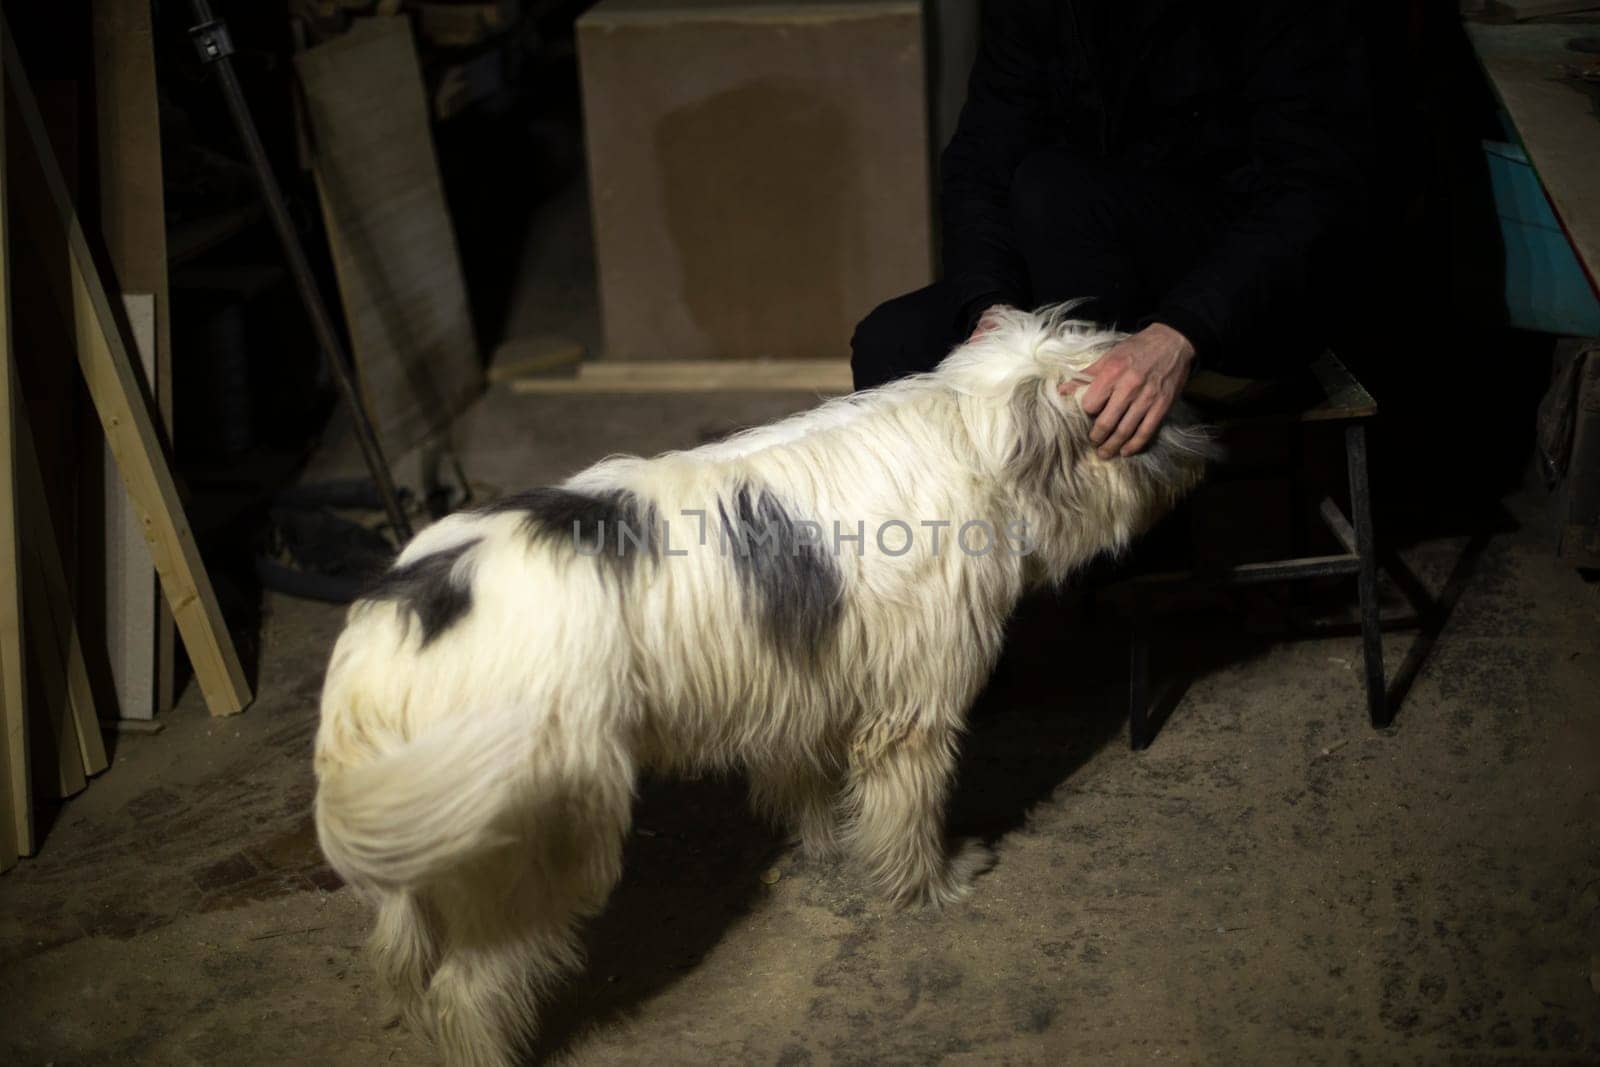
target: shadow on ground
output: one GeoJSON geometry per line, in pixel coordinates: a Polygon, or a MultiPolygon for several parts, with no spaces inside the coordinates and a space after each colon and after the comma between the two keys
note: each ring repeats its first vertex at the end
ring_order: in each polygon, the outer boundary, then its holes
{"type": "MultiPolygon", "coordinates": [[[[584,1038],[636,1015],[641,1006],[693,970],[762,899],[763,877],[783,864],[804,863],[783,833],[767,826],[750,812],[744,783],[736,778],[690,781],[650,780],[642,791],[625,857],[625,874],[603,914],[586,929],[587,966],[547,1007],[532,1061],[539,1062],[571,1049],[584,1038]]],[[[978,837],[993,845],[1027,824],[1029,816],[1106,744],[1125,744],[1126,700],[1125,674],[1127,631],[1122,616],[1103,609],[1090,617],[1075,594],[1045,594],[1028,599],[1011,621],[1004,657],[971,713],[947,823],[952,838],[978,837]]],[[[875,906],[859,872],[848,863],[829,865],[827,895],[845,912],[875,906]]],[[[1237,639],[1191,650],[1183,669],[1198,671],[1252,657],[1261,641],[1237,639]]]]}

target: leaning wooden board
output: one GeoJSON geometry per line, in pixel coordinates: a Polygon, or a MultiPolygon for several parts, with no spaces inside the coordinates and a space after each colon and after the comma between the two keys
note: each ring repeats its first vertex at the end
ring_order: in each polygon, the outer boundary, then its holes
{"type": "MultiPolygon", "coordinates": [[[[0,871],[14,865],[20,855],[33,853],[31,807],[32,793],[28,759],[20,581],[0,582],[0,871]]],[[[12,348],[5,158],[5,109],[0,106],[0,573],[20,574],[16,472],[15,375],[12,348]]],[[[0,34],[7,32],[0,22],[0,34]]]]}
{"type": "Polygon", "coordinates": [[[1600,36],[1596,23],[1502,25],[1467,23],[1467,33],[1490,82],[1509,115],[1557,215],[1591,283],[1600,294],[1600,121],[1591,91],[1560,76],[1563,65],[1581,66],[1594,61],[1595,56],[1570,50],[1566,44],[1575,38],[1600,36]]]}
{"type": "MultiPolygon", "coordinates": [[[[31,654],[29,669],[39,699],[32,709],[30,754],[35,761],[35,787],[40,795],[54,799],[65,799],[84,789],[87,781],[75,732],[66,685],[66,667],[52,625],[39,625],[39,619],[49,613],[48,594],[43,583],[39,547],[36,542],[23,556],[24,571],[22,584],[30,622],[26,635],[31,654]],[[47,769],[53,764],[56,772],[53,777],[47,769]]],[[[37,504],[24,495],[22,507],[25,511],[36,510],[37,504]]]]}
{"type": "Polygon", "coordinates": [[[28,141],[38,159],[50,196],[50,207],[65,236],[69,257],[79,367],[124,481],[138,511],[145,537],[209,709],[214,715],[240,712],[250,701],[250,691],[188,524],[123,333],[47,137],[25,70],[4,20],[0,15],[0,60],[18,107],[28,141]]]}
{"type": "Polygon", "coordinates": [[[404,17],[364,18],[346,35],[296,56],[313,142],[313,163],[361,386],[386,454],[398,457],[447,423],[483,389],[483,374],[453,230],[434,154],[427,101],[408,22],[404,17]]]}
{"type": "MultiPolygon", "coordinates": [[[[104,516],[103,561],[104,644],[116,703],[113,713],[119,718],[153,719],[160,705],[163,615],[158,580],[141,532],[138,516],[116,471],[114,458],[106,447],[99,512],[104,516]]],[[[124,294],[123,300],[134,346],[139,355],[146,381],[153,381],[157,372],[156,300],[153,294],[124,294]]]]}
{"type": "MultiPolygon", "coordinates": [[[[118,290],[147,294],[151,348],[140,347],[166,441],[172,445],[173,414],[167,236],[153,24],[151,0],[90,0],[94,81],[95,144],[99,175],[99,230],[118,290]]],[[[142,574],[125,579],[149,590],[138,592],[139,606],[109,604],[105,630],[114,646],[119,628],[135,637],[124,652],[127,665],[117,677],[118,714],[146,719],[174,702],[176,637],[171,613],[160,601],[154,573],[136,529],[130,537],[117,537],[107,530],[108,567],[119,556],[141,564],[142,574]],[[133,673],[142,674],[142,651],[131,646],[148,643],[136,630],[146,600],[154,601],[155,632],[149,636],[155,687],[148,699],[141,696],[143,682],[123,681],[133,673]],[[138,613],[132,626],[119,622],[121,612],[138,613]]],[[[108,454],[101,486],[107,494],[124,492],[108,454]]],[[[139,333],[144,312],[130,312],[130,322],[139,333]]]]}
{"type": "Polygon", "coordinates": [[[27,550],[23,557],[30,574],[28,641],[39,651],[39,668],[46,675],[44,690],[52,719],[66,728],[58,730],[63,754],[70,748],[73,760],[80,763],[80,772],[63,782],[64,796],[82,786],[83,774],[93,775],[105,770],[108,764],[84,651],[84,642],[59,545],[63,543],[50,516],[41,466],[33,447],[35,440],[26,410],[19,397],[14,409],[19,462],[18,485],[27,550]]]}

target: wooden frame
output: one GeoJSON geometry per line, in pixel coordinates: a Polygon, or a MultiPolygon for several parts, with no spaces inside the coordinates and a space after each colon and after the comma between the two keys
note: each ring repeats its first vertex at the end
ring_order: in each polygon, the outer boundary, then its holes
{"type": "Polygon", "coordinates": [[[1148,573],[1131,576],[1133,611],[1129,658],[1129,727],[1131,748],[1147,749],[1172,706],[1170,700],[1152,701],[1148,655],[1154,620],[1149,598],[1157,588],[1219,587],[1353,575],[1357,581],[1363,656],[1364,693],[1370,721],[1378,729],[1390,723],[1395,707],[1386,690],[1377,581],[1379,562],[1374,540],[1366,426],[1377,414],[1377,402],[1331,352],[1324,353],[1307,368],[1307,382],[1314,384],[1315,402],[1308,406],[1248,413],[1248,406],[1259,401],[1253,382],[1204,373],[1194,376],[1187,394],[1193,399],[1208,398],[1225,406],[1228,397],[1240,404],[1244,417],[1218,419],[1220,425],[1257,424],[1343,424],[1351,517],[1347,517],[1331,498],[1321,500],[1319,516],[1344,553],[1266,561],[1195,572],[1148,573]]]}

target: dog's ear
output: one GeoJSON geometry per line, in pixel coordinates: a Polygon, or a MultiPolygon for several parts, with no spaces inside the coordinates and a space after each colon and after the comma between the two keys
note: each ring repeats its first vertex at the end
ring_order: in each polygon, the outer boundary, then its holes
{"type": "Polygon", "coordinates": [[[1070,476],[1083,448],[1083,435],[1074,431],[1071,414],[1057,392],[1058,383],[1045,376],[1029,376],[1017,384],[1009,403],[1009,413],[1013,437],[1012,445],[1005,466],[1021,490],[1046,495],[1070,476]]]}
{"type": "Polygon", "coordinates": [[[1224,450],[1217,440],[1215,431],[1199,422],[1197,414],[1181,399],[1169,411],[1155,439],[1137,458],[1140,467],[1155,480],[1180,492],[1185,491],[1197,480],[1207,464],[1224,458],[1224,450]]]}

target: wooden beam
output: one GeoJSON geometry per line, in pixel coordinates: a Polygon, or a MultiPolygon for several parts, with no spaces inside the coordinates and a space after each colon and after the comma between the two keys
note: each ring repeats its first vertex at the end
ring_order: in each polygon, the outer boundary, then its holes
{"type": "Polygon", "coordinates": [[[791,391],[840,394],[852,391],[851,366],[844,360],[739,360],[660,362],[603,360],[583,363],[576,378],[520,378],[509,383],[513,392],[526,395],[625,394],[748,391],[791,391]]]}
{"type": "MultiPolygon", "coordinates": [[[[152,5],[151,0],[90,0],[96,129],[93,148],[99,171],[99,232],[121,292],[150,294],[153,349],[140,348],[148,369],[146,375],[169,447],[173,445],[173,404],[170,332],[169,267],[152,5]]],[[[173,706],[176,637],[172,615],[161,601],[153,572],[135,535],[133,547],[145,572],[138,580],[150,588],[139,596],[156,600],[152,661],[154,684],[147,713],[143,701],[127,701],[121,675],[118,679],[119,713],[148,716],[173,706]]],[[[109,455],[104,466],[103,489],[123,494],[109,455]]],[[[255,218],[262,216],[260,205],[253,206],[255,218]]],[[[140,320],[130,312],[130,319],[137,328],[140,320]]]]}
{"type": "MultiPolygon", "coordinates": [[[[100,483],[92,487],[99,499],[91,503],[92,512],[103,516],[103,541],[100,556],[102,581],[99,598],[91,597],[85,610],[99,614],[89,616],[91,635],[101,631],[116,705],[102,713],[118,718],[153,719],[158,709],[162,650],[160,639],[163,611],[158,578],[151,565],[137,515],[122,484],[109,449],[101,444],[104,455],[100,483]],[[103,629],[91,625],[103,621],[103,629]]],[[[156,361],[155,315],[158,304],[152,294],[123,294],[129,327],[148,382],[154,380],[156,361]]]]}
{"type": "Polygon", "coordinates": [[[238,713],[251,702],[250,690],[185,515],[125,345],[80,230],[74,218],[72,278],[80,367],[106,434],[107,442],[132,500],[150,553],[210,712],[214,715],[238,713]]]}
{"type": "MultiPolygon", "coordinates": [[[[21,638],[22,612],[20,581],[0,581],[0,871],[14,865],[20,855],[31,854],[34,847],[31,814],[32,801],[26,726],[26,689],[21,638]]],[[[14,412],[16,380],[11,343],[9,240],[6,193],[4,108],[0,105],[0,573],[21,574],[15,477],[16,465],[14,412]]],[[[0,24],[0,35],[8,31],[0,24]]]]}
{"type": "Polygon", "coordinates": [[[578,341],[568,338],[541,335],[537,336],[513,338],[502,343],[493,354],[486,376],[491,384],[522,379],[528,376],[578,365],[582,362],[585,352],[584,346],[578,341]]]}
{"type": "Polygon", "coordinates": [[[235,714],[250,702],[250,691],[185,516],[121,328],[50,145],[23,66],[5,21],[0,15],[0,57],[27,134],[38,157],[54,209],[66,234],[71,263],[74,314],[79,340],[77,353],[81,370],[114,457],[139,514],[144,534],[211,714],[235,714]]]}

